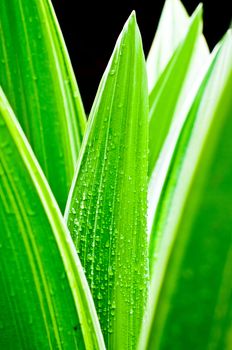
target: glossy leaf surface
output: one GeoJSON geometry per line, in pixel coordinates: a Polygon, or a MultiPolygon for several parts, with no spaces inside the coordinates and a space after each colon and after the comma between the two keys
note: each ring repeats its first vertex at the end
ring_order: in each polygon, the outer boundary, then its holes
{"type": "Polygon", "coordinates": [[[147,256],[146,213],[147,178],[147,163],[148,103],[146,71],[141,39],[134,14],[132,14],[125,26],[118,40],[114,51],[103,77],[91,112],[74,183],[70,195],[66,213],[69,228],[86,273],[93,295],[101,325],[104,334],[106,345],[109,349],[124,349],[135,348],[146,302],[148,262],[147,256]]]}
{"type": "MultiPolygon", "coordinates": [[[[184,39],[189,29],[191,21],[181,1],[177,0],[166,0],[160,19],[156,33],[147,58],[147,64],[148,82],[149,92],[151,92],[173,55],[178,46],[184,39]]],[[[194,54],[200,59],[198,63],[201,64],[201,60],[209,53],[209,50],[205,39],[203,35],[201,35],[194,54]]]]}
{"type": "Polygon", "coordinates": [[[175,50],[180,43],[184,37],[187,31],[189,22],[189,17],[182,3],[178,0],[166,0],[161,15],[155,36],[153,41],[147,58],[147,62],[148,82],[149,91],[151,91],[168,63],[175,50]]]}
{"type": "Polygon", "coordinates": [[[232,289],[231,258],[232,236],[231,208],[232,188],[231,184],[232,172],[231,156],[232,110],[231,94],[232,88],[232,34],[230,29],[217,52],[188,116],[183,129],[180,135],[165,184],[157,213],[156,234],[162,233],[159,245],[157,261],[152,278],[152,286],[151,301],[148,306],[148,322],[144,325],[141,341],[141,348],[168,349],[230,349],[232,345],[231,336],[231,315],[232,289]]]}
{"type": "Polygon", "coordinates": [[[0,92],[0,254],[0,291],[0,349],[105,349],[95,309],[85,276],[68,231],[57,205],[30,147],[1,89],[0,92]]]}
{"type": "Polygon", "coordinates": [[[149,116],[149,170],[148,175],[151,176],[159,156],[162,146],[176,114],[178,118],[178,108],[183,105],[196,79],[196,74],[201,74],[202,65],[204,64],[208,57],[208,53],[204,54],[196,49],[200,39],[201,39],[202,23],[202,9],[200,5],[196,10],[193,16],[187,33],[183,41],[178,47],[167,66],[154,87],[149,97],[149,103],[150,107],[149,116]]]}
{"type": "Polygon", "coordinates": [[[184,123],[190,107],[192,104],[212,58],[207,51],[201,49],[202,37],[201,30],[202,26],[201,13],[201,8],[198,8],[192,16],[188,31],[184,39],[175,52],[169,63],[164,71],[150,96],[150,136],[149,134],[150,156],[148,198],[148,227],[150,258],[150,272],[153,268],[153,249],[156,238],[153,227],[157,209],[165,179],[168,175],[168,170],[178,137],[184,123]]]}
{"type": "Polygon", "coordinates": [[[78,89],[61,33],[49,0],[2,0],[0,7],[0,82],[35,153],[62,210],[65,206],[73,175],[85,127],[85,119],[84,112],[78,89]]]}

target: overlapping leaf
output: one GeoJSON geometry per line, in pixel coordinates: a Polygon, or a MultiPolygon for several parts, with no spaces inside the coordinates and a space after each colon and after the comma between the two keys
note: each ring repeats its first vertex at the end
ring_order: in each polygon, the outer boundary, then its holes
{"type": "MultiPolygon", "coordinates": [[[[150,93],[151,92],[167,65],[175,51],[178,46],[184,38],[188,30],[190,22],[190,19],[182,3],[178,0],[166,0],[160,19],[158,27],[149,53],[147,59],[148,85],[150,93]]],[[[199,52],[197,56],[203,58],[208,52],[208,48],[205,40],[202,34],[201,36],[196,49],[195,50],[199,52]]],[[[201,63],[199,60],[199,64],[201,63]]]]}
{"type": "Polygon", "coordinates": [[[199,6],[192,17],[188,31],[183,41],[178,47],[158,81],[151,92],[149,99],[150,108],[149,117],[149,178],[153,171],[165,139],[171,126],[174,121],[174,119],[179,117],[178,107],[183,105],[196,79],[196,73],[200,76],[202,67],[209,55],[195,50],[201,39],[202,23],[202,7],[199,6]],[[201,65],[199,65],[199,61],[201,61],[201,65]]]}
{"type": "Polygon", "coordinates": [[[189,109],[194,100],[195,96],[210,62],[211,58],[206,49],[202,49],[202,36],[201,31],[202,27],[201,12],[201,8],[198,8],[192,16],[188,31],[184,39],[176,50],[153,90],[150,96],[150,136],[149,134],[150,157],[149,172],[150,176],[148,192],[148,228],[150,251],[150,268],[152,271],[153,265],[153,248],[156,237],[153,233],[153,225],[163,185],[168,174],[168,169],[172,155],[174,151],[178,136],[184,123],[189,109]],[[168,147],[165,146],[168,141],[168,147]]]}
{"type": "Polygon", "coordinates": [[[62,210],[65,206],[73,175],[85,127],[85,117],[78,89],[64,43],[49,0],[2,0],[0,8],[0,83],[4,90],[31,145],[48,180],[62,210]]]}
{"type": "Polygon", "coordinates": [[[144,327],[141,339],[141,348],[170,349],[230,349],[232,345],[231,338],[231,308],[232,296],[231,251],[232,247],[231,220],[232,216],[231,209],[232,188],[231,183],[232,174],[231,153],[232,111],[231,93],[232,89],[232,34],[230,29],[217,52],[187,118],[185,125],[180,135],[160,201],[156,219],[155,234],[163,233],[159,245],[157,263],[153,272],[152,285],[152,298],[148,308],[148,320],[144,327]]]}
{"type": "Polygon", "coordinates": [[[189,18],[187,13],[182,3],[178,0],[166,0],[164,5],[155,36],[150,49],[147,59],[148,85],[150,91],[152,90],[155,84],[163,71],[178,45],[183,38],[187,30],[188,26],[189,18]]]}
{"type": "Polygon", "coordinates": [[[104,344],[92,298],[85,277],[70,236],[57,205],[28,143],[1,89],[0,92],[0,248],[1,252],[0,257],[0,349],[104,349],[104,344]]]}
{"type": "Polygon", "coordinates": [[[110,61],[102,79],[91,113],[74,183],[71,191],[66,213],[69,228],[86,273],[93,295],[107,347],[111,349],[124,349],[135,348],[146,302],[147,286],[147,252],[146,219],[147,155],[148,150],[147,139],[148,109],[148,101],[145,63],[140,35],[136,23],[135,15],[132,14],[121,33],[110,61]]]}

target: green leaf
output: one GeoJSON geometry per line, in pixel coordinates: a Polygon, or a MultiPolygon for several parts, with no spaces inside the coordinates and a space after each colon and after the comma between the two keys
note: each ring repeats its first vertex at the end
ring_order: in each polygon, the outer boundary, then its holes
{"type": "Polygon", "coordinates": [[[35,153],[62,210],[65,206],[73,175],[85,127],[85,116],[79,92],[59,27],[49,0],[2,0],[0,15],[0,34],[1,38],[0,47],[0,82],[35,153]]]}
{"type": "Polygon", "coordinates": [[[231,232],[232,222],[231,202],[232,194],[232,160],[231,156],[232,140],[232,103],[231,99],[232,83],[232,34],[231,29],[227,34],[217,52],[188,116],[178,141],[160,201],[156,221],[156,234],[162,233],[162,238],[159,244],[157,263],[152,278],[152,287],[151,300],[148,306],[148,313],[147,322],[144,326],[141,339],[141,348],[158,349],[230,349],[232,345],[231,333],[232,277],[232,236],[231,232]]]}
{"type": "MultiPolygon", "coordinates": [[[[174,157],[177,143],[189,113],[189,110],[199,97],[199,88],[203,92],[209,76],[210,68],[210,63],[212,69],[214,57],[218,49],[215,49],[210,61],[206,66],[205,69],[204,79],[197,79],[195,86],[186,102],[178,112],[178,117],[172,124],[169,132],[166,138],[160,155],[153,174],[150,180],[148,190],[148,216],[149,248],[149,266],[150,274],[152,274],[157,262],[157,257],[159,253],[160,242],[163,238],[162,231],[159,226],[159,215],[161,215],[160,207],[163,205],[163,199],[162,197],[166,190],[166,182],[169,181],[169,177],[173,175],[173,170],[170,176],[172,158],[174,157]]],[[[162,217],[166,215],[162,210],[162,217]]]]}
{"type": "Polygon", "coordinates": [[[85,276],[70,236],[60,212],[40,168],[24,135],[1,89],[0,90],[0,251],[0,264],[1,268],[0,277],[0,349],[104,349],[103,339],[92,299],[85,276]]]}
{"type": "MultiPolygon", "coordinates": [[[[161,74],[164,70],[175,51],[178,46],[185,37],[189,27],[190,19],[182,3],[178,0],[166,0],[160,19],[156,33],[155,37],[148,55],[147,60],[148,83],[149,91],[152,91],[159,78],[161,74]]],[[[198,44],[197,49],[199,53],[203,57],[208,54],[208,48],[204,37],[202,34],[198,44]]]]}
{"type": "Polygon", "coordinates": [[[104,74],[92,109],[75,177],[68,202],[66,213],[69,228],[87,276],[93,295],[105,340],[107,348],[114,349],[126,349],[135,348],[146,302],[148,265],[147,255],[146,213],[147,177],[147,167],[148,99],[145,62],[140,35],[136,22],[135,14],[131,14],[118,40],[112,56],[104,74]]]}
{"type": "Polygon", "coordinates": [[[157,29],[155,36],[153,41],[147,58],[147,62],[148,82],[149,91],[151,91],[160,76],[174,52],[180,42],[183,38],[187,30],[188,26],[189,18],[187,13],[182,3],[178,0],[166,0],[163,8],[157,29]]]}
{"type": "Polygon", "coordinates": [[[202,64],[206,62],[209,55],[202,55],[196,48],[201,38],[202,24],[202,6],[199,6],[196,10],[193,16],[187,33],[183,41],[176,50],[169,63],[151,92],[149,100],[150,105],[149,120],[149,169],[148,173],[150,178],[154,169],[165,139],[171,126],[174,121],[174,119],[179,117],[179,110],[188,96],[193,84],[196,79],[196,75],[201,75],[202,64]],[[199,61],[202,61],[200,65],[199,67],[199,61]]]}

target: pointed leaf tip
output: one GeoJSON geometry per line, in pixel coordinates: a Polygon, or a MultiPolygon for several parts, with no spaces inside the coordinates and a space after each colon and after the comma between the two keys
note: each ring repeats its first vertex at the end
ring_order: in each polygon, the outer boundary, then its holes
{"type": "Polygon", "coordinates": [[[134,9],[131,13],[131,14],[129,18],[132,18],[130,19],[136,21],[136,12],[134,9]]]}
{"type": "Polygon", "coordinates": [[[147,140],[148,118],[148,99],[145,62],[140,35],[136,22],[135,14],[133,11],[121,33],[99,87],[90,115],[85,139],[82,148],[82,158],[79,158],[79,163],[66,210],[66,216],[71,233],[85,270],[92,291],[105,339],[107,348],[112,349],[134,349],[142,321],[147,295],[147,261],[146,208],[147,165],[148,144],[147,140]],[[103,284],[106,288],[102,289],[103,284]],[[123,297],[127,294],[128,298],[123,297]]]}
{"type": "Polygon", "coordinates": [[[136,14],[135,10],[133,10],[127,20],[124,26],[124,29],[128,30],[130,27],[130,30],[134,29],[135,31],[135,28],[138,28],[136,17],[136,14]]]}
{"type": "Polygon", "coordinates": [[[10,102],[40,164],[62,211],[65,206],[76,163],[85,129],[85,113],[74,74],[64,41],[52,6],[51,1],[24,0],[12,2],[10,7],[8,0],[2,0],[0,14],[0,35],[1,39],[0,50],[0,83],[10,102]],[[14,59],[17,55],[17,63],[14,59]]]}
{"type": "Polygon", "coordinates": [[[228,37],[229,38],[230,37],[231,39],[232,35],[232,20],[230,26],[230,27],[227,31],[225,37],[227,38],[228,37]]]}
{"type": "Polygon", "coordinates": [[[195,17],[201,17],[203,13],[203,4],[201,3],[199,3],[194,12],[192,18],[193,16],[193,20],[195,17]]]}
{"type": "Polygon", "coordinates": [[[221,291],[230,290],[231,276],[226,271],[231,269],[231,225],[228,221],[230,208],[231,188],[231,163],[230,148],[232,123],[231,118],[232,105],[230,95],[232,83],[232,69],[231,65],[232,41],[223,40],[213,57],[204,79],[187,116],[187,121],[178,137],[178,141],[163,193],[160,207],[156,219],[159,223],[156,233],[162,232],[163,238],[162,246],[156,258],[160,265],[156,265],[152,279],[151,299],[153,299],[153,306],[148,303],[148,322],[144,323],[144,334],[149,330],[149,342],[141,337],[141,349],[169,349],[174,344],[180,344],[179,349],[185,349],[185,343],[192,349],[200,348],[205,349],[212,346],[216,349],[231,348],[231,339],[224,343],[228,338],[224,335],[231,331],[231,323],[228,316],[232,313],[228,306],[232,304],[230,292],[226,297],[222,296],[221,291]],[[227,310],[220,314],[220,318],[214,317],[218,310],[227,310]],[[150,309],[154,316],[151,328],[148,323],[152,319],[150,309]],[[201,301],[207,294],[207,303],[201,301]],[[192,290],[198,281],[193,297],[192,290]],[[208,335],[199,339],[198,334],[208,335]],[[220,336],[214,336],[220,328],[220,336]],[[194,252],[197,252],[197,259],[194,260],[194,252]],[[188,310],[186,317],[182,310],[188,310]],[[184,277],[187,271],[192,272],[184,277]],[[175,316],[183,314],[183,318],[175,316]],[[172,330],[175,323],[175,332],[172,330]],[[169,208],[175,208],[174,212],[169,208]]]}

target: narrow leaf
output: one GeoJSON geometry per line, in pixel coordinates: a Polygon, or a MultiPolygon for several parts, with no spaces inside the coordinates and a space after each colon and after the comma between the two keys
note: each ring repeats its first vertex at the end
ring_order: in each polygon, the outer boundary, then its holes
{"type": "Polygon", "coordinates": [[[0,264],[1,268],[0,277],[0,349],[104,349],[103,339],[92,299],[85,276],[70,236],[57,205],[28,143],[1,89],[0,92],[0,251],[0,264]]]}
{"type": "Polygon", "coordinates": [[[202,26],[201,19],[201,10],[197,9],[192,17],[192,24],[190,24],[189,30],[185,38],[176,50],[173,56],[155,87],[150,97],[151,105],[150,118],[150,161],[156,152],[156,156],[150,169],[150,175],[148,191],[148,224],[150,267],[150,271],[152,272],[154,261],[154,257],[157,253],[153,251],[156,244],[157,238],[154,227],[161,194],[167,176],[169,176],[168,171],[173,153],[180,133],[182,129],[190,108],[197,94],[198,90],[213,59],[213,54],[202,55],[197,49],[201,40],[200,30],[197,34],[197,28],[202,26]]]}
{"type": "Polygon", "coordinates": [[[157,30],[148,55],[147,60],[148,84],[149,91],[151,91],[164,69],[174,52],[180,42],[183,38],[187,30],[189,18],[187,13],[182,3],[178,0],[166,0],[162,11],[157,30]]]}
{"type": "Polygon", "coordinates": [[[2,0],[0,11],[0,34],[1,38],[0,47],[0,82],[35,153],[62,210],[65,206],[73,175],[85,127],[85,119],[84,112],[78,89],[67,52],[52,8],[49,0],[11,0],[2,0]]]}
{"type": "MultiPolygon", "coordinates": [[[[160,76],[164,70],[178,46],[184,38],[187,32],[189,27],[190,21],[189,17],[182,3],[178,0],[166,0],[161,16],[156,33],[155,37],[148,55],[147,60],[148,83],[149,91],[152,91],[160,76]]],[[[205,40],[202,34],[197,48],[198,53],[203,57],[208,54],[208,48],[205,40]]]]}
{"type": "Polygon", "coordinates": [[[135,348],[146,302],[147,288],[147,248],[146,225],[147,161],[148,147],[147,143],[148,99],[145,62],[141,40],[134,13],[132,14],[125,26],[118,40],[114,51],[103,77],[93,106],[77,169],[76,177],[72,187],[66,212],[69,228],[86,273],[93,295],[107,347],[111,349],[126,349],[135,348]]]}
{"type": "MultiPolygon", "coordinates": [[[[171,166],[176,150],[177,144],[188,117],[189,111],[199,98],[199,90],[203,93],[206,84],[210,75],[211,70],[214,64],[214,57],[217,51],[216,48],[214,52],[211,56],[211,65],[207,65],[204,78],[201,83],[197,82],[191,96],[186,102],[179,114],[178,119],[173,124],[166,138],[158,161],[156,165],[155,170],[149,183],[148,192],[148,221],[149,243],[149,257],[150,273],[152,274],[157,262],[157,257],[159,253],[160,242],[163,238],[162,229],[158,228],[161,214],[164,218],[166,214],[162,209],[162,215],[160,209],[163,205],[163,195],[166,191],[166,184],[170,176],[173,176],[173,171],[171,166]]],[[[168,213],[168,204],[166,207],[168,213]]]]}
{"type": "MultiPolygon", "coordinates": [[[[197,67],[199,67],[199,62],[193,57],[198,54],[195,51],[197,43],[200,39],[202,28],[202,8],[200,5],[196,10],[194,14],[186,36],[175,52],[172,58],[150,94],[149,102],[150,106],[149,119],[149,178],[153,171],[165,139],[175,116],[178,118],[178,107],[182,105],[189,93],[190,88],[196,78],[197,67]]],[[[200,74],[201,69],[198,68],[198,74],[200,74]]]]}
{"type": "Polygon", "coordinates": [[[217,52],[210,68],[187,118],[185,125],[180,135],[160,202],[156,221],[156,234],[162,233],[157,261],[152,278],[152,289],[151,300],[148,306],[148,317],[143,329],[141,339],[141,350],[146,348],[153,349],[230,349],[232,345],[231,335],[232,289],[232,265],[231,261],[232,241],[231,227],[232,169],[231,153],[232,113],[231,93],[232,89],[232,33],[230,29],[217,52]]]}

